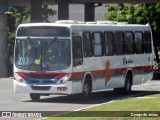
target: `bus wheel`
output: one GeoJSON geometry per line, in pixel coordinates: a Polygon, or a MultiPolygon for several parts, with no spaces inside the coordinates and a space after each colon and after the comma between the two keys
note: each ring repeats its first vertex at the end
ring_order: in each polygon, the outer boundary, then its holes
{"type": "Polygon", "coordinates": [[[83,98],[87,99],[87,97],[88,99],[91,93],[91,85],[89,81],[90,80],[85,80],[83,88],[83,93],[82,94],[83,98]]]}
{"type": "Polygon", "coordinates": [[[114,88],[114,92],[117,94],[123,94],[127,95],[131,93],[131,85],[132,77],[130,73],[129,72],[126,76],[125,85],[124,87],[118,88],[114,88]]]}
{"type": "Polygon", "coordinates": [[[126,80],[124,88],[124,93],[127,95],[131,93],[131,88],[132,84],[131,83],[132,79],[132,75],[128,73],[126,76],[126,80]]]}
{"type": "Polygon", "coordinates": [[[41,95],[41,94],[34,93],[30,93],[30,98],[33,100],[39,100],[41,95]]]}

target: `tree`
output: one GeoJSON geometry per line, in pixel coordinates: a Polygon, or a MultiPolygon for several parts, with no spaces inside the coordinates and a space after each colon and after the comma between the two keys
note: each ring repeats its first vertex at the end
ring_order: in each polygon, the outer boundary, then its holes
{"type": "Polygon", "coordinates": [[[145,24],[150,23],[153,33],[153,39],[155,51],[157,62],[160,63],[158,52],[159,50],[160,52],[160,44],[159,40],[160,36],[160,3],[155,4],[155,3],[153,4],[125,4],[111,5],[107,6],[108,11],[109,12],[105,13],[105,18],[108,20],[116,21],[121,22],[127,22],[133,24],[145,24]]]}
{"type": "Polygon", "coordinates": [[[22,6],[24,7],[20,6],[15,6],[13,7],[12,8],[13,14],[7,15],[8,25],[8,37],[9,41],[13,39],[14,39],[15,34],[16,30],[16,28],[17,28],[19,24],[23,23],[27,23],[30,22],[30,6],[22,6]]]}
{"type": "MultiPolygon", "coordinates": [[[[31,7],[29,6],[14,6],[12,7],[13,13],[14,14],[8,15],[8,38],[9,40],[12,39],[10,40],[14,39],[15,34],[16,30],[16,28],[17,28],[19,24],[24,23],[29,23],[30,21],[30,13],[31,7]]],[[[56,14],[56,11],[55,11],[48,7],[48,5],[43,5],[42,18],[43,21],[45,22],[49,22],[48,19],[49,16],[54,16],[52,15],[56,14]]]]}
{"type": "Polygon", "coordinates": [[[49,16],[52,16],[56,14],[56,11],[53,10],[48,7],[48,5],[43,5],[42,18],[43,21],[46,22],[50,22],[48,20],[49,16]]]}
{"type": "Polygon", "coordinates": [[[156,4],[125,4],[111,5],[107,6],[108,11],[109,12],[105,13],[105,18],[108,20],[116,21],[121,22],[127,22],[133,24],[143,24],[150,23],[151,26],[154,31],[156,31],[160,30],[160,4],[158,3],[156,4]]]}

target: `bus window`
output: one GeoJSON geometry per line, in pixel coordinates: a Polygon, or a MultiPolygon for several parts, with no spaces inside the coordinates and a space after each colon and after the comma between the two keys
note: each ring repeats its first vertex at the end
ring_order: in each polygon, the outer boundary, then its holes
{"type": "Polygon", "coordinates": [[[135,40],[135,50],[136,54],[140,54],[143,53],[143,46],[142,42],[143,44],[142,37],[142,33],[140,32],[135,32],[134,36],[135,40]]]}
{"type": "Polygon", "coordinates": [[[105,52],[106,50],[106,55],[109,56],[115,55],[114,54],[114,44],[113,33],[111,32],[105,32],[105,40],[106,48],[105,52]]]}
{"type": "Polygon", "coordinates": [[[133,34],[128,32],[125,33],[125,37],[126,49],[125,47],[126,50],[126,54],[133,54],[133,34]]]}
{"type": "Polygon", "coordinates": [[[91,33],[89,32],[84,32],[83,35],[83,47],[84,57],[91,57],[92,55],[92,40],[91,33]]]}
{"type": "Polygon", "coordinates": [[[116,45],[115,49],[116,51],[116,55],[123,55],[124,53],[124,45],[123,36],[123,32],[115,32],[114,35],[115,45],[116,43],[115,47],[116,45]]]}
{"type": "Polygon", "coordinates": [[[94,56],[102,56],[103,55],[102,48],[102,34],[99,32],[94,32],[93,35],[93,46],[94,52],[94,56]]]}
{"type": "Polygon", "coordinates": [[[151,53],[151,36],[150,32],[144,32],[144,49],[145,53],[151,53]]]}
{"type": "Polygon", "coordinates": [[[73,53],[73,66],[75,66],[82,65],[83,61],[82,47],[82,41],[80,36],[74,36],[72,37],[73,43],[72,41],[73,53]]]}

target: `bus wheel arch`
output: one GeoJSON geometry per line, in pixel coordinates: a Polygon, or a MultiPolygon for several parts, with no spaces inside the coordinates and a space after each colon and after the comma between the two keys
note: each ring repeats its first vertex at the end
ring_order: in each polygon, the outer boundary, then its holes
{"type": "Polygon", "coordinates": [[[88,98],[89,98],[92,91],[92,78],[91,74],[86,74],[85,78],[84,79],[83,87],[82,94],[83,98],[87,99],[88,98]]]}

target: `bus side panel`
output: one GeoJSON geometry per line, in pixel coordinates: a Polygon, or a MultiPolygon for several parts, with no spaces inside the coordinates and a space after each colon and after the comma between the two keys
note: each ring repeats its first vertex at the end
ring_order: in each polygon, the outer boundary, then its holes
{"type": "Polygon", "coordinates": [[[127,68],[130,68],[133,72],[133,82],[132,80],[133,85],[143,84],[142,83],[142,82],[144,79],[144,55],[140,54],[136,54],[134,55],[126,55],[125,63],[127,68]]]}
{"type": "Polygon", "coordinates": [[[153,77],[153,51],[154,53],[153,45],[153,41],[152,32],[151,31],[149,32],[144,32],[144,42],[145,52],[146,52],[144,56],[144,71],[145,77],[143,83],[147,82],[147,81],[152,79],[153,77]]]}
{"type": "Polygon", "coordinates": [[[83,83],[84,75],[85,73],[81,70],[82,68],[82,66],[76,66],[78,67],[73,67],[73,71],[71,81],[72,79],[72,94],[82,93],[83,83]]]}
{"type": "Polygon", "coordinates": [[[103,78],[101,81],[101,77],[104,78],[103,68],[102,61],[100,61],[104,58],[92,57],[87,57],[89,58],[84,58],[83,65],[84,66],[83,69],[84,71],[89,72],[91,73],[92,77],[92,91],[94,91],[102,89],[104,87],[101,87],[100,83],[105,81],[104,80],[103,78]]]}
{"type": "Polygon", "coordinates": [[[152,61],[153,57],[152,54],[145,54],[144,57],[144,73],[145,75],[143,83],[147,82],[147,81],[152,79],[153,75],[153,64],[152,66],[153,62],[152,64],[153,60],[152,61]]]}
{"type": "Polygon", "coordinates": [[[112,56],[108,57],[107,56],[106,63],[106,69],[105,67],[106,73],[106,77],[105,79],[106,83],[105,81],[106,86],[105,84],[106,88],[105,86],[106,90],[108,88],[115,88],[124,87],[124,78],[125,72],[126,70],[124,65],[123,64],[123,60],[125,56],[116,56],[110,57],[112,56]],[[108,72],[107,69],[107,61],[109,62],[110,66],[108,72]]]}

